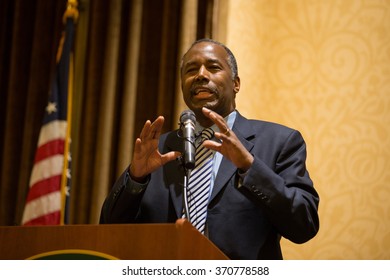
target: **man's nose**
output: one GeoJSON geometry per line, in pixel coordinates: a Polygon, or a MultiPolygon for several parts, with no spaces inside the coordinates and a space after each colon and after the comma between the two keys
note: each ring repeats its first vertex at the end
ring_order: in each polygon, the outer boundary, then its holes
{"type": "Polygon", "coordinates": [[[196,80],[199,81],[205,80],[209,80],[209,72],[208,72],[206,67],[203,64],[199,69],[198,74],[197,72],[196,80]]]}

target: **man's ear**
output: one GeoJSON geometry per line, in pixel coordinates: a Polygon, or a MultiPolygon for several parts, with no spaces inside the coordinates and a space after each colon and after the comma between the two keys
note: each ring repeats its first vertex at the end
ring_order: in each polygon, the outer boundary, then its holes
{"type": "Polygon", "coordinates": [[[235,93],[238,93],[240,89],[240,79],[238,75],[234,81],[233,80],[234,84],[234,88],[233,89],[235,93]]]}

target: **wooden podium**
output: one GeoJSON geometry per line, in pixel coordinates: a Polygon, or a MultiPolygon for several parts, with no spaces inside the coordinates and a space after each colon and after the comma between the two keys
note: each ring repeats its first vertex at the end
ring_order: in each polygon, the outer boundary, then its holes
{"type": "Polygon", "coordinates": [[[179,259],[183,260],[196,259],[229,259],[217,247],[201,234],[185,219],[180,219],[174,224],[126,224],[104,225],[75,225],[53,226],[0,226],[0,259],[6,260],[37,259],[45,259],[48,255],[53,259],[77,259],[76,255],[83,255],[82,259],[100,259],[147,260],[168,260],[179,259]]]}

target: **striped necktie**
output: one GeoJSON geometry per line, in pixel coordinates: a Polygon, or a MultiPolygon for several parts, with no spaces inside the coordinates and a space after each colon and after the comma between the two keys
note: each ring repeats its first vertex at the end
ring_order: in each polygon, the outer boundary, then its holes
{"type": "Polygon", "coordinates": [[[213,151],[202,146],[203,141],[211,139],[215,132],[210,128],[202,130],[201,139],[201,143],[196,147],[195,166],[190,175],[188,186],[188,199],[189,215],[191,223],[202,233],[204,232],[207,214],[207,209],[210,187],[210,182],[213,166],[213,151]]]}

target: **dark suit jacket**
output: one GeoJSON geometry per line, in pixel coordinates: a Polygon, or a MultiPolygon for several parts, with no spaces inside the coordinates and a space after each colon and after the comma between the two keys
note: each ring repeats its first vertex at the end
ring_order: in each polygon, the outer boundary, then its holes
{"type": "MultiPolygon", "coordinates": [[[[278,124],[255,120],[247,120],[238,113],[232,130],[255,159],[253,164],[242,180],[236,167],[228,160],[223,157],[215,182],[208,208],[207,222],[209,239],[215,244],[231,259],[281,259],[280,237],[282,236],[296,243],[303,243],[315,236],[319,228],[318,208],[319,198],[306,169],[306,146],[301,134],[297,131],[278,124]]],[[[114,186],[103,206],[100,223],[166,223],[175,222],[181,215],[183,207],[182,200],[182,189],[184,174],[179,161],[172,161],[151,174],[146,188],[133,183],[127,172],[123,173],[114,186]]],[[[182,151],[182,140],[178,138],[177,131],[172,131],[160,137],[159,148],[162,153],[175,150],[182,151]]]]}

